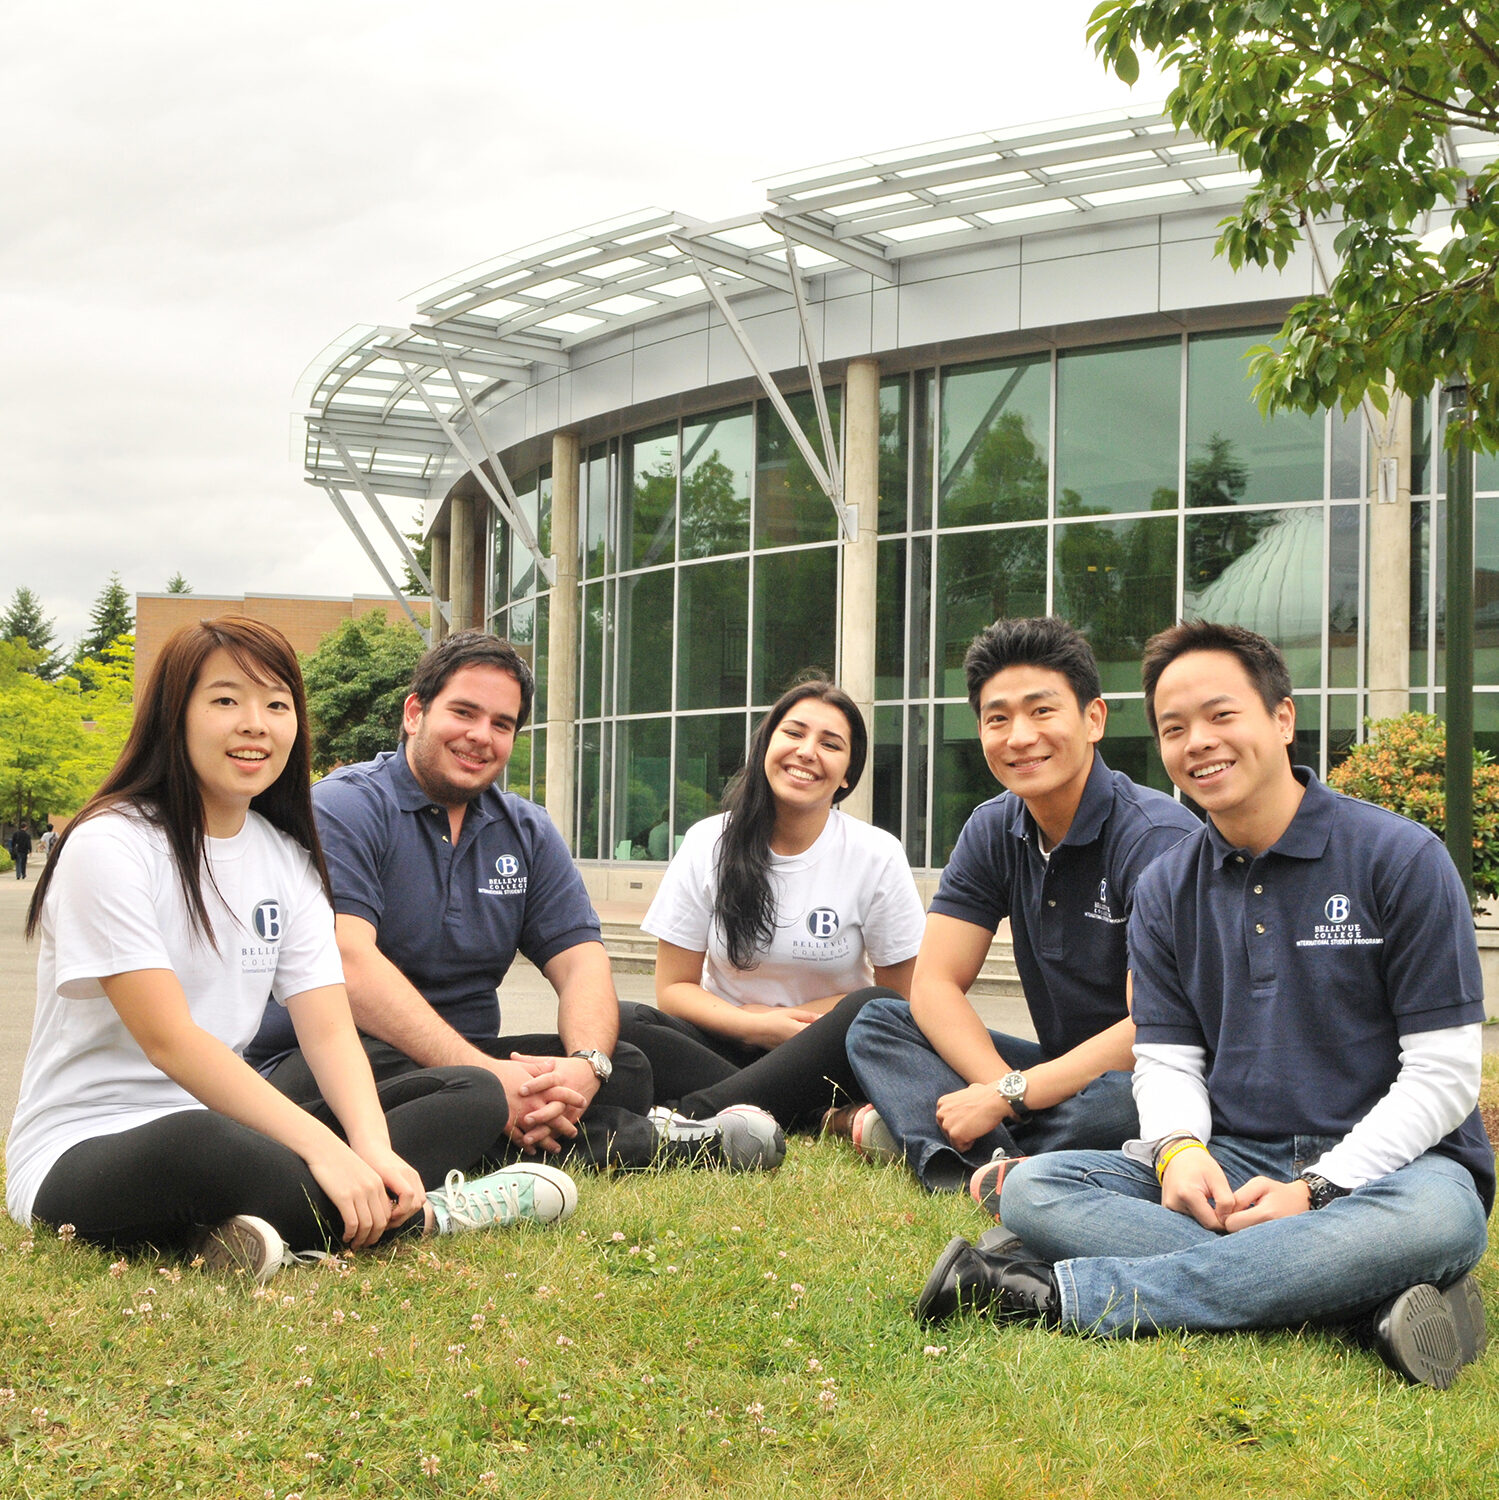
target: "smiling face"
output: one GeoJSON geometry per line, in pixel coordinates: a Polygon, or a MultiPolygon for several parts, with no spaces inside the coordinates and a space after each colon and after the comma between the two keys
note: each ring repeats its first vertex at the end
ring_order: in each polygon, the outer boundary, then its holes
{"type": "Polygon", "coordinates": [[[1260,851],[1274,842],[1288,825],[1301,798],[1301,787],[1292,774],[1287,749],[1294,735],[1295,711],[1289,698],[1268,710],[1242,662],[1230,652],[1203,649],[1179,656],[1163,669],[1156,685],[1154,703],[1162,761],[1173,783],[1200,805],[1230,843],[1260,851]]]}
{"type": "Polygon", "coordinates": [[[1018,663],[997,673],[985,683],[979,694],[979,734],[987,765],[1000,783],[1025,801],[1049,838],[1063,838],[1079,803],[1093,764],[1093,746],[1103,735],[1107,713],[1102,699],[1095,699],[1082,709],[1065,675],[1053,669],[1018,663]]]}
{"type": "Polygon", "coordinates": [[[814,696],[795,701],[772,733],[762,765],[779,813],[803,813],[831,809],[835,794],[845,785],[850,763],[850,726],[842,710],[814,696]]]}
{"type": "Polygon", "coordinates": [[[205,659],[189,698],[185,721],[186,748],[203,803],[208,834],[215,837],[231,837],[241,829],[252,798],[268,789],[283,772],[297,735],[297,721],[292,691],[283,684],[257,682],[227,649],[217,648],[205,659]]]}
{"type": "Polygon", "coordinates": [[[455,672],[424,711],[415,693],[406,699],[403,719],[407,760],[415,779],[435,804],[453,809],[475,800],[500,777],[510,757],[521,710],[521,687],[514,676],[498,667],[470,666],[455,672]]]}

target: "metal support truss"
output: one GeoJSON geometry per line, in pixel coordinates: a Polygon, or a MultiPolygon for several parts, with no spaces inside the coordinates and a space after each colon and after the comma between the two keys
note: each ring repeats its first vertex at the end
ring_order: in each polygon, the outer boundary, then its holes
{"type": "MultiPolygon", "coordinates": [[[[336,484],[327,478],[314,482],[326,491],[330,499],[392,594],[421,635],[424,645],[431,646],[431,631],[413,611],[406,597],[378,554],[336,484]]],[[[441,608],[445,619],[448,612],[434,596],[433,606],[441,608]]]]}
{"type": "MultiPolygon", "coordinates": [[[[698,275],[753,370],[768,399],[776,409],[806,464],[834,507],[844,540],[853,541],[858,537],[858,509],[844,504],[842,472],[834,442],[799,274],[789,243],[787,247],[790,288],[794,296],[827,464],[820,459],[767,368],[728,303],[723,286],[704,263],[704,256],[720,259],[718,252],[686,237],[672,235],[671,242],[692,260],[698,275]]],[[[755,280],[767,280],[761,267],[755,267],[755,280]]]]}
{"type": "Polygon", "coordinates": [[[513,486],[501,462],[485,437],[466,387],[450,365],[446,365],[475,434],[480,440],[493,475],[493,480],[462,440],[446,414],[441,411],[421,380],[418,368],[404,360],[400,360],[402,371],[409,384],[422,401],[513,534],[531,554],[542,577],[552,586],[556,582],[556,571],[552,559],[542,553],[535,535],[525,517],[513,486]]]}

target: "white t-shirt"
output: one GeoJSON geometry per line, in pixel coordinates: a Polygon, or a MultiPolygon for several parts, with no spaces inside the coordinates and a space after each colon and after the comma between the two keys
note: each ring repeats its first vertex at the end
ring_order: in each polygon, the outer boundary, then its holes
{"type": "Polygon", "coordinates": [[[90,819],[73,832],[56,867],[43,909],[33,1034],[7,1148],[7,1209],[13,1219],[26,1224],[38,1189],[61,1154],[83,1140],[124,1131],[176,1111],[204,1106],[148,1061],[106,996],[99,978],[142,969],[171,969],[181,983],[194,1022],[240,1054],[259,1028],[268,998],[283,1002],[309,990],[344,982],[330,909],[307,851],[252,812],[236,837],[206,840],[203,889],[213,927],[213,943],[191,931],[186,900],[164,834],[130,812],[114,811],[90,819]]]}
{"type": "Polygon", "coordinates": [[[917,955],[926,917],[900,842],[891,834],[834,810],[816,841],[803,853],[789,857],[771,853],[770,877],[775,891],[776,927],[774,939],[754,969],[742,971],[730,966],[723,930],[713,918],[719,841],[726,815],[710,817],[689,829],[642,923],[643,930],[678,947],[706,953],[701,986],[729,1003],[794,1006],[874,984],[873,968],[897,965],[917,955]]]}

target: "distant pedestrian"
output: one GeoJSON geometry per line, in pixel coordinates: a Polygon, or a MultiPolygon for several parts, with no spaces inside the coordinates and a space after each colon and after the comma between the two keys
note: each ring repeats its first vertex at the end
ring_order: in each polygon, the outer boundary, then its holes
{"type": "Polygon", "coordinates": [[[41,837],[39,845],[43,860],[50,858],[52,849],[57,837],[56,831],[49,825],[41,837]]]}
{"type": "Polygon", "coordinates": [[[32,848],[32,840],[29,832],[24,825],[17,828],[9,842],[8,849],[14,860],[17,880],[25,880],[27,862],[32,848]]]}

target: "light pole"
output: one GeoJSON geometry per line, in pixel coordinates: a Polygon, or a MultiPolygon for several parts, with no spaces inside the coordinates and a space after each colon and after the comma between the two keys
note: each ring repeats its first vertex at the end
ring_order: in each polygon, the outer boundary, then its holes
{"type": "Polygon", "coordinates": [[[1455,374],[1447,384],[1448,422],[1457,422],[1456,441],[1450,450],[1447,486],[1445,664],[1446,740],[1445,783],[1446,807],[1446,844],[1472,904],[1473,898],[1473,739],[1474,617],[1473,592],[1474,536],[1472,451],[1467,439],[1468,384],[1466,374],[1455,374]]]}

